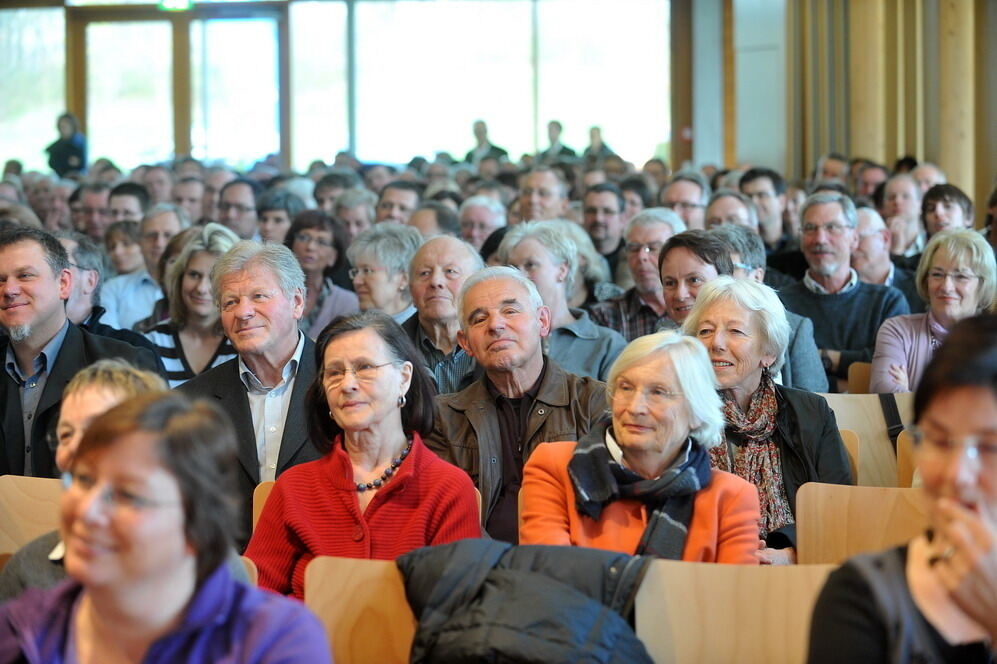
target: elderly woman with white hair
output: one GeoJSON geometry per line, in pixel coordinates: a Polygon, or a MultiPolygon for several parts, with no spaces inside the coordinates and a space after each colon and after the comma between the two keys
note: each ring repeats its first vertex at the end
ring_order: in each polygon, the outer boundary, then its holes
{"type": "Polygon", "coordinates": [[[605,380],[610,367],[626,344],[625,339],[615,330],[595,324],[585,310],[569,307],[568,302],[577,273],[578,251],[576,243],[562,231],[560,222],[543,222],[527,222],[511,227],[505,236],[499,250],[506,262],[522,271],[536,286],[551,315],[551,330],[548,339],[547,355],[566,371],[578,375],[605,380]]]}
{"type": "Polygon", "coordinates": [[[683,326],[685,334],[698,338],[707,351],[716,376],[726,425],[722,443],[709,451],[713,466],[740,476],[756,486],[761,506],[760,530],[764,545],[757,554],[762,564],[787,564],[795,562],[795,502],[797,489],[805,482],[852,484],[850,468],[833,412],[823,397],[811,392],[776,385],[771,376],[779,371],[790,331],[783,306],[772,288],[750,280],[721,276],[703,286],[683,326]]]}
{"type": "Polygon", "coordinates": [[[545,443],[534,450],[525,467],[521,497],[523,505],[520,543],[582,546],[686,561],[757,564],[759,505],[757,491],[746,481],[730,473],[710,468],[710,450],[720,442],[724,421],[713,373],[702,345],[675,332],[660,332],[635,339],[622,352],[609,372],[607,391],[611,413],[578,442],[545,443]]]}
{"type": "Polygon", "coordinates": [[[347,250],[347,256],[352,267],[349,272],[359,303],[360,312],[375,309],[391,316],[400,325],[416,312],[410,296],[408,273],[411,262],[423,241],[422,235],[413,227],[390,222],[381,222],[358,234],[347,250]]]}

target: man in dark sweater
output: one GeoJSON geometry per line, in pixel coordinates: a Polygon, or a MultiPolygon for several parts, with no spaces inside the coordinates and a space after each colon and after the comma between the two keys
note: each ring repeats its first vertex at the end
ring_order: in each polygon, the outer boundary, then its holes
{"type": "Polygon", "coordinates": [[[801,210],[801,244],[808,268],[803,280],[782,290],[779,295],[788,310],[811,319],[814,325],[814,335],[832,391],[836,384],[834,378],[845,379],[849,365],[856,361],[871,361],[879,326],[889,317],[909,313],[909,307],[902,293],[894,288],[861,282],[850,264],[851,254],[858,246],[857,219],[855,206],[846,195],[835,193],[822,193],[809,196],[801,210]]]}

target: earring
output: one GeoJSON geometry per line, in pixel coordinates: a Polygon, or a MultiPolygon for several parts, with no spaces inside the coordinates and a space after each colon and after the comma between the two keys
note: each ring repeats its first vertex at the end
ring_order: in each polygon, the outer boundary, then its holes
{"type": "Polygon", "coordinates": [[[403,408],[406,404],[407,403],[405,395],[402,395],[398,397],[397,404],[399,408],[403,408]]]}

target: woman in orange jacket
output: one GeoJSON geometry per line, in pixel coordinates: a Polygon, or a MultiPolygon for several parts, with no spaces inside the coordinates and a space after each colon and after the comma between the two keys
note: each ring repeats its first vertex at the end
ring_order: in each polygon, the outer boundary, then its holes
{"type": "Polygon", "coordinates": [[[696,340],[671,331],[637,338],[627,346],[609,371],[607,390],[612,414],[579,442],[544,443],[535,450],[524,468],[520,543],[582,546],[689,561],[757,564],[759,505],[756,487],[737,476],[710,468],[708,449],[719,442],[724,422],[712,368],[704,348],[696,340]]]}

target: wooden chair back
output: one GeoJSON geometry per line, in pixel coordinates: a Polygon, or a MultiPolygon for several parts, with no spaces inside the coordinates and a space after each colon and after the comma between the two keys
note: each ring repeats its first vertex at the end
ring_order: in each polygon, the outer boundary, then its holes
{"type": "Polygon", "coordinates": [[[252,525],[255,530],[257,524],[267,500],[275,484],[272,480],[259,483],[254,490],[252,508],[252,525]]]}
{"type": "Polygon", "coordinates": [[[402,575],[393,561],[370,560],[320,556],[311,561],[305,571],[305,603],[318,617],[324,626],[331,645],[333,660],[339,664],[378,662],[408,662],[417,622],[407,602],[402,575]]]}
{"type": "Polygon", "coordinates": [[[913,478],[916,465],[914,454],[914,440],[911,432],[905,429],[899,436],[897,442],[897,486],[904,488],[913,486],[913,478]]]}
{"type": "Polygon", "coordinates": [[[851,470],[852,478],[857,482],[859,476],[860,452],[861,444],[857,433],[848,429],[839,429],[839,433],[842,439],[848,458],[851,470]]]}
{"type": "Polygon", "coordinates": [[[59,509],[62,485],[58,479],[2,475],[0,479],[0,552],[14,552],[32,540],[59,527],[59,509]]]}
{"type": "MultiPolygon", "coordinates": [[[[887,433],[887,427],[878,395],[872,394],[823,394],[835,414],[837,426],[841,429],[848,429],[856,432],[861,442],[860,454],[859,458],[857,484],[864,486],[892,487],[896,485],[897,471],[897,460],[896,453],[887,433]]],[[[912,421],[912,393],[895,395],[902,423],[908,426],[912,421]]]]}
{"type": "Polygon", "coordinates": [[[888,487],[870,487],[815,483],[806,483],[798,490],[796,498],[797,554],[799,564],[839,564],[855,554],[878,551],[905,543],[925,530],[927,526],[927,510],[920,489],[888,487]]]}
{"type": "Polygon", "coordinates": [[[847,374],[848,394],[866,394],[870,393],[871,370],[871,363],[867,362],[853,362],[849,367],[847,374]]]}
{"type": "Polygon", "coordinates": [[[636,632],[657,664],[703,664],[719,662],[765,662],[769,664],[798,664],[806,660],[810,622],[813,604],[829,573],[835,568],[831,565],[749,566],[655,560],[651,565],[638,592],[636,600],[636,632]]]}

